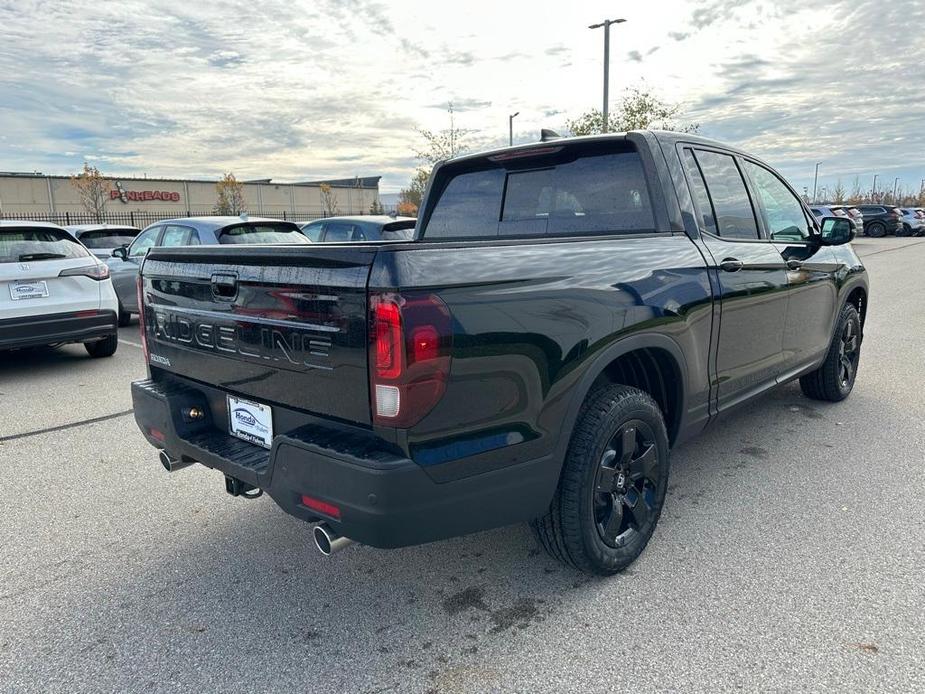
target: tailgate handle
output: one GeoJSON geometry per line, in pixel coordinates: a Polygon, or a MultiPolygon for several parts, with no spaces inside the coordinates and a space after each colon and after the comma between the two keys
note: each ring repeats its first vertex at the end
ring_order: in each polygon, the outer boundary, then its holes
{"type": "Polygon", "coordinates": [[[234,274],[228,274],[216,273],[211,275],[211,288],[213,297],[218,300],[225,301],[233,301],[237,294],[237,276],[234,274]]]}

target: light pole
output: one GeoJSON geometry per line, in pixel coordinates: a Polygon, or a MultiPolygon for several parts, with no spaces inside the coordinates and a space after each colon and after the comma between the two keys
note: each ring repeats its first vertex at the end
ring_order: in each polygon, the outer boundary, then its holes
{"type": "Polygon", "coordinates": [[[515,113],[509,116],[509,145],[513,145],[513,119],[519,115],[519,112],[515,112],[515,113]]]}
{"type": "Polygon", "coordinates": [[[876,202],[876,185],[879,174],[875,174],[873,178],[872,195],[872,202],[876,202]]]}
{"type": "Polygon", "coordinates": [[[824,162],[817,162],[815,165],[813,195],[812,200],[814,204],[816,202],[817,186],[819,166],[824,162]]]}
{"type": "Polygon", "coordinates": [[[892,202],[894,204],[896,204],[897,191],[897,187],[899,179],[898,177],[894,179],[892,202]]]}
{"type": "Polygon", "coordinates": [[[603,124],[602,129],[604,133],[608,132],[609,102],[609,65],[610,25],[624,23],[626,20],[622,18],[612,20],[606,20],[601,23],[589,25],[589,29],[604,28],[604,66],[603,89],[603,124]]]}

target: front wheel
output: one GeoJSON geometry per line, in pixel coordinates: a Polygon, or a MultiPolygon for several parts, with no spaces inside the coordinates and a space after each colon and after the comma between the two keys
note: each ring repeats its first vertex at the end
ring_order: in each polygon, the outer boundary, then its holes
{"type": "Polygon", "coordinates": [[[800,378],[800,386],[806,396],[812,399],[837,402],[845,399],[853,389],[859,364],[862,337],[860,318],[857,308],[851,304],[846,304],[841,311],[835,333],[825,360],[818,369],[800,378]]]}
{"type": "Polygon", "coordinates": [[[85,348],[90,356],[94,358],[110,357],[116,352],[118,344],[118,334],[113,334],[103,339],[93,342],[84,343],[85,348]]]}
{"type": "Polygon", "coordinates": [[[652,536],[664,503],[669,473],[669,446],[662,413],[657,404],[646,392],[623,385],[609,385],[594,392],[584,404],[572,436],[558,487],[547,513],[531,523],[541,545],[555,558],[588,573],[607,575],[622,571],[638,557],[652,536]]]}
{"type": "Polygon", "coordinates": [[[880,238],[886,236],[886,228],[883,224],[877,223],[872,223],[866,228],[865,234],[870,237],[876,238],[880,238]]]}
{"type": "Polygon", "coordinates": [[[118,307],[118,327],[126,327],[130,325],[131,319],[131,313],[125,310],[120,301],[118,307]]]}

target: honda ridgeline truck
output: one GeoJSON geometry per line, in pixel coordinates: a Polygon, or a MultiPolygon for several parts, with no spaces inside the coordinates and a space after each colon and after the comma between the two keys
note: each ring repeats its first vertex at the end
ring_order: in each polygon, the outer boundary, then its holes
{"type": "Polygon", "coordinates": [[[797,379],[807,397],[835,402],[849,396],[857,372],[868,297],[867,273],[850,245],[851,222],[841,217],[816,220],[790,185],[763,161],[727,145],[685,134],[650,131],[547,141],[445,160],[433,172],[412,241],[350,244],[151,248],[138,280],[147,378],[132,384],[135,419],[169,471],[197,463],[222,472],[228,493],[251,498],[265,492],[285,511],[312,524],[318,547],[327,555],[352,542],[391,549],[530,520],[540,542],[553,556],[584,571],[609,575],[637,558],[652,534],[666,497],[670,450],[734,407],[780,384],[797,379]]]}

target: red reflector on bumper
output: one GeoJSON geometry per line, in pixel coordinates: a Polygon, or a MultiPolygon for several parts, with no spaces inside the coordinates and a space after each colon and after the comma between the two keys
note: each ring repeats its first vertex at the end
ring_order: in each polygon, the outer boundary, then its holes
{"type": "Polygon", "coordinates": [[[149,432],[150,436],[158,441],[163,442],[165,441],[165,437],[164,433],[157,429],[152,427],[153,428],[149,428],[149,432]]]}
{"type": "Polygon", "coordinates": [[[339,507],[317,499],[302,494],[301,499],[301,504],[308,508],[336,519],[340,519],[341,513],[339,507]]]}

